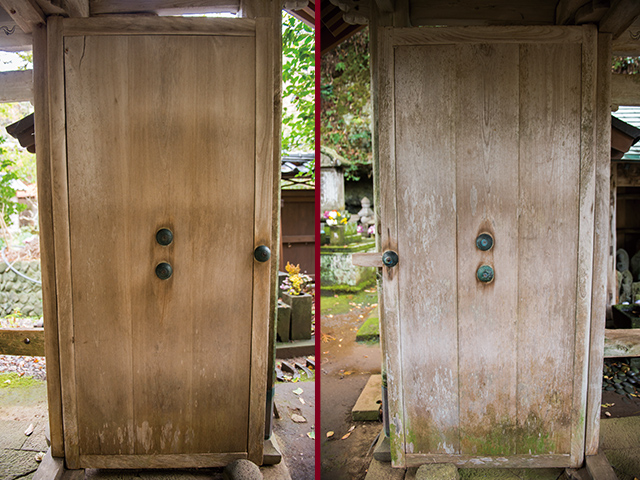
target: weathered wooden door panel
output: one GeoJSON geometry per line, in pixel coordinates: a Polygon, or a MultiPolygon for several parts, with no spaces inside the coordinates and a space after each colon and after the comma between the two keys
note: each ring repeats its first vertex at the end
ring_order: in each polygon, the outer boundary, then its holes
{"type": "Polygon", "coordinates": [[[64,92],[70,264],[71,306],[69,310],[73,337],[61,356],[67,461],[73,466],[90,467],[213,466],[246,456],[260,462],[265,398],[265,348],[258,342],[267,342],[269,266],[253,259],[254,247],[269,242],[273,188],[264,187],[271,179],[272,153],[264,136],[271,134],[272,96],[262,94],[272,86],[267,51],[257,42],[268,42],[265,28],[255,30],[256,21],[221,22],[223,33],[207,33],[208,24],[197,20],[181,33],[90,34],[64,36],[64,92]],[[173,243],[163,247],[155,238],[159,228],[169,228],[174,234],[173,243]],[[156,265],[168,262],[174,271],[168,280],[157,278],[156,265]]]}
{"type": "Polygon", "coordinates": [[[434,461],[453,461],[462,465],[577,466],[584,451],[585,336],[590,322],[584,291],[579,298],[578,277],[590,268],[588,235],[593,232],[592,149],[591,113],[584,102],[593,92],[593,44],[586,40],[593,32],[575,29],[540,32],[541,41],[534,41],[534,28],[501,33],[498,29],[381,29],[381,92],[381,198],[382,248],[398,250],[400,264],[383,272],[383,307],[387,318],[389,385],[395,465],[409,465],[434,461]],[[481,283],[475,275],[481,265],[491,265],[496,275],[491,283],[481,283]],[[485,252],[476,247],[476,238],[484,232],[494,237],[494,247],[485,252]]]}

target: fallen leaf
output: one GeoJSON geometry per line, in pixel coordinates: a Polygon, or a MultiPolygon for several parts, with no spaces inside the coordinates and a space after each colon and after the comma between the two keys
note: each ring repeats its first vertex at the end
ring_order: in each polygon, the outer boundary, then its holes
{"type": "Polygon", "coordinates": [[[31,423],[25,431],[25,433],[24,431],[25,436],[29,436],[33,433],[34,429],[35,428],[33,423],[31,423]]]}
{"type": "Polygon", "coordinates": [[[303,389],[301,389],[300,387],[296,389],[291,392],[297,395],[299,395],[303,393],[303,389]]]}
{"type": "Polygon", "coordinates": [[[292,421],[296,423],[305,423],[307,422],[306,418],[298,414],[292,414],[291,417],[292,421]]]}
{"type": "Polygon", "coordinates": [[[36,462],[41,462],[43,459],[45,455],[45,453],[43,452],[38,452],[35,456],[34,458],[36,462]]]}
{"type": "Polygon", "coordinates": [[[349,437],[354,429],[355,429],[355,425],[353,426],[351,426],[347,433],[340,438],[343,440],[349,437]]]}
{"type": "Polygon", "coordinates": [[[301,397],[299,397],[299,401],[304,405],[306,404],[303,398],[301,397]]]}
{"type": "Polygon", "coordinates": [[[307,433],[307,436],[312,439],[315,439],[315,431],[312,431],[307,433]]]}
{"type": "Polygon", "coordinates": [[[605,416],[610,417],[611,417],[611,413],[607,411],[608,412],[604,412],[605,416]]]}
{"type": "Polygon", "coordinates": [[[335,433],[334,431],[329,431],[326,433],[326,437],[328,438],[332,437],[335,433]]]}

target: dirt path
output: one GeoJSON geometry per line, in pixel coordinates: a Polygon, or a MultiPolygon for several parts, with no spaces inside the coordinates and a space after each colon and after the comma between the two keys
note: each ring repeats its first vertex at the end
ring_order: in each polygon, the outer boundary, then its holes
{"type": "Polygon", "coordinates": [[[322,480],[355,480],[364,479],[372,456],[367,454],[371,445],[382,428],[382,424],[377,422],[352,422],[351,417],[351,410],[371,374],[381,373],[381,352],[378,344],[362,344],[355,341],[357,331],[377,303],[377,295],[374,289],[357,295],[323,298],[323,306],[321,319],[322,339],[322,362],[320,367],[321,391],[321,458],[322,480]],[[331,431],[335,432],[329,439],[326,434],[331,431]],[[341,439],[354,427],[347,438],[341,439]]]}

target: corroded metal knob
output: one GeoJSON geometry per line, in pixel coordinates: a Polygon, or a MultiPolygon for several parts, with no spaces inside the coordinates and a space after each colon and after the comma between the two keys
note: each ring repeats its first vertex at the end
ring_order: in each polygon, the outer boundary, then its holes
{"type": "Polygon", "coordinates": [[[260,262],[265,262],[269,260],[271,256],[271,254],[270,250],[267,246],[263,245],[260,245],[255,249],[254,254],[255,259],[260,262]]]}
{"type": "Polygon", "coordinates": [[[156,266],[156,274],[158,278],[162,280],[166,280],[170,278],[171,277],[173,272],[172,268],[170,264],[165,262],[162,262],[156,266]]]}
{"type": "Polygon", "coordinates": [[[488,265],[483,265],[478,268],[477,272],[477,276],[478,280],[484,283],[490,283],[494,278],[494,271],[492,267],[488,265]]]}
{"type": "Polygon", "coordinates": [[[173,241],[173,235],[172,231],[166,228],[161,228],[156,234],[156,239],[157,243],[161,245],[166,246],[170,245],[173,241]]]}
{"type": "Polygon", "coordinates": [[[489,234],[487,233],[483,233],[478,236],[476,240],[476,247],[482,251],[485,251],[490,250],[493,246],[494,242],[493,237],[489,234]]]}
{"type": "Polygon", "coordinates": [[[397,253],[393,251],[387,251],[383,253],[382,257],[382,261],[384,265],[388,267],[392,267],[398,264],[399,258],[397,253]]]}

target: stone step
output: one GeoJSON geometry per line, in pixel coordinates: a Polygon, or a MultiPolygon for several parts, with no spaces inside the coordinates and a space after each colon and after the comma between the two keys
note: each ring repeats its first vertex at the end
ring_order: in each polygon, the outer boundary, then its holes
{"type": "Polygon", "coordinates": [[[377,374],[375,375],[371,375],[360,395],[355,405],[352,409],[352,420],[357,421],[378,421],[379,417],[379,410],[381,405],[382,391],[381,393],[382,379],[381,374],[377,374]]]}

